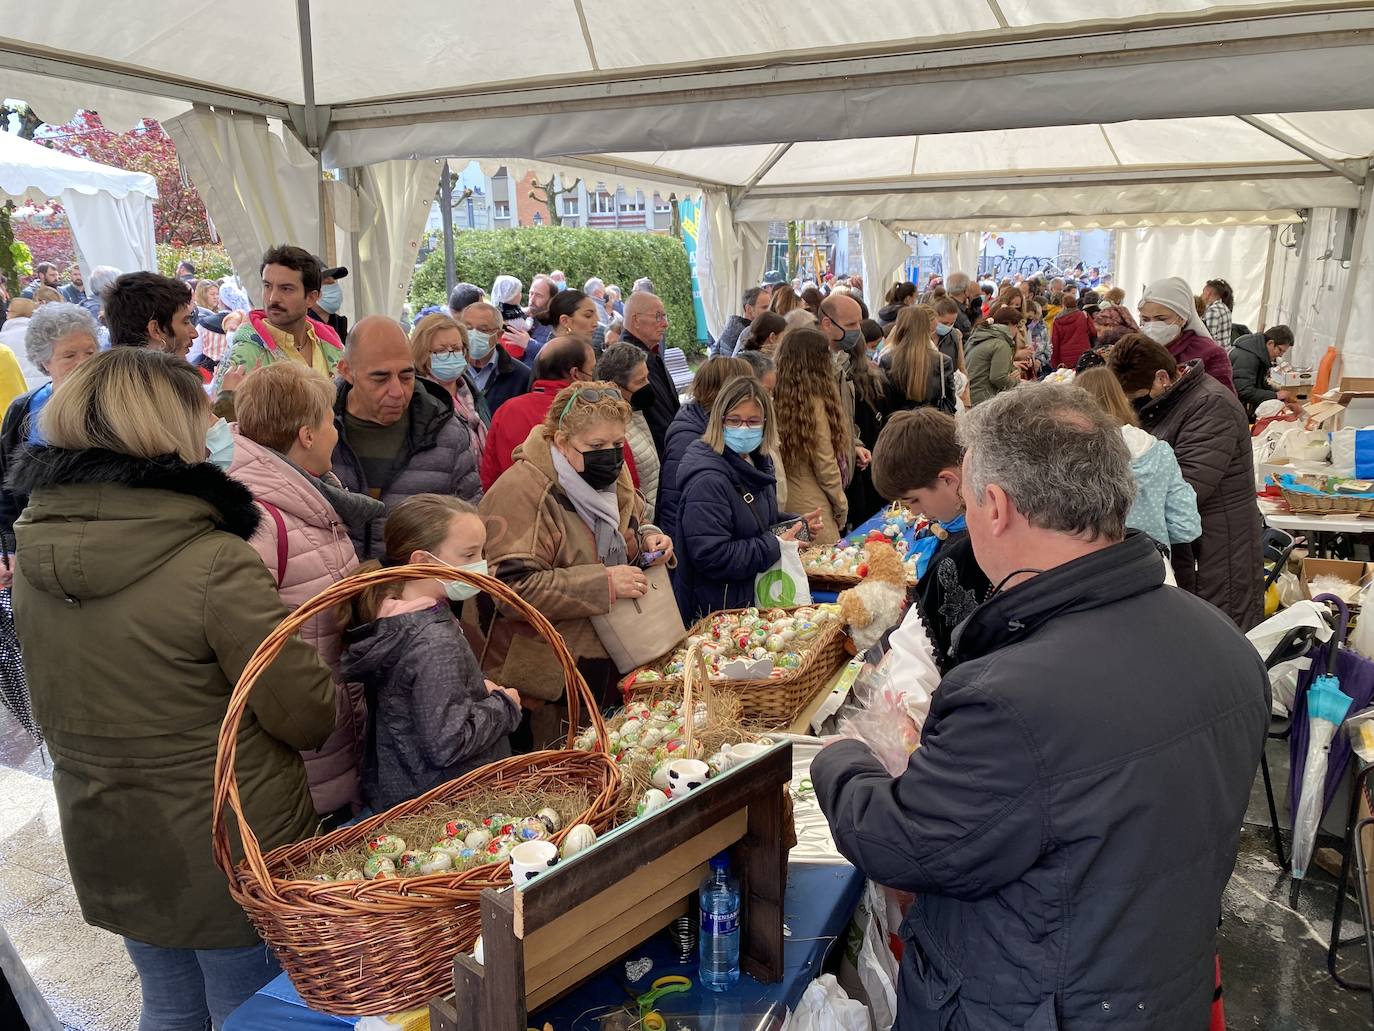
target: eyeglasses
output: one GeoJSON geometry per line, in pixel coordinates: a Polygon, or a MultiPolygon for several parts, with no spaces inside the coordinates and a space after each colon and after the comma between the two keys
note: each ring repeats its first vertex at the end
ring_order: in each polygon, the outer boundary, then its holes
{"type": "Polygon", "coordinates": [[[726,417],[723,421],[725,427],[736,429],[761,429],[765,424],[763,419],[742,419],[735,417],[726,417]]]}

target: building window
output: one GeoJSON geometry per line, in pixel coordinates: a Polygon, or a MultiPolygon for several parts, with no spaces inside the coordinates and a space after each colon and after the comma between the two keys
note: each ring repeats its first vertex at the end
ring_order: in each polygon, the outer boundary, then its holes
{"type": "Polygon", "coordinates": [[[620,211],[630,213],[642,213],[645,209],[645,205],[642,193],[637,193],[633,195],[624,194],[620,203],[620,211]]]}
{"type": "Polygon", "coordinates": [[[510,203],[507,201],[498,201],[493,201],[494,211],[494,217],[500,219],[509,219],[511,214],[510,209],[510,203]]]}
{"type": "Polygon", "coordinates": [[[604,192],[598,192],[591,195],[591,203],[590,210],[591,214],[614,214],[615,210],[615,203],[614,198],[610,193],[604,192]]]}
{"type": "Polygon", "coordinates": [[[564,196],[563,203],[563,215],[566,217],[577,217],[580,212],[579,196],[574,195],[564,196]]]}
{"type": "Polygon", "coordinates": [[[659,194],[654,194],[654,211],[658,214],[666,214],[671,213],[672,208],[670,202],[663,199],[659,194]]]}

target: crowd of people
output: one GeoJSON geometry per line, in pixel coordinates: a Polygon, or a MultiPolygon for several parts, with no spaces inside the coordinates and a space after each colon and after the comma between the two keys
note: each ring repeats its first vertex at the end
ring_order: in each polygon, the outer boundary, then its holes
{"type": "MultiPolygon", "coordinates": [[[[934,519],[942,540],[914,594],[939,668],[948,674],[991,644],[966,630],[1026,568],[1091,554],[1045,534],[1106,541],[1127,552],[1137,592],[1166,579],[1218,608],[1241,631],[1259,620],[1261,561],[1246,408],[1269,398],[1268,370],[1293,340],[1285,326],[1252,335],[1229,319],[1230,288],[1215,280],[1198,300],[1179,278],[1151,284],[1133,313],[1120,289],[1061,279],[985,282],[959,271],[925,285],[895,284],[874,318],[857,279],[751,285],[681,399],[663,357],[669,315],[647,279],[626,293],[593,277],[576,290],[562,272],[455,286],[445,306],[419,312],[410,328],[384,314],[341,315],[343,267],[330,267],[301,247],[275,245],[260,260],[261,307],[252,307],[233,282],[94,269],[91,293],[58,294],[54,268],[40,266],[34,297],[11,300],[6,330],[44,382],[13,384],[0,431],[0,531],[14,550],[13,603],[37,715],[49,747],[72,877],[87,921],[123,935],[141,976],[147,1031],[221,1021],[276,970],[211,860],[207,823],[218,729],[227,696],[256,648],[292,607],[357,571],[432,561],[498,578],[552,621],[602,705],[616,705],[617,669],[597,621],[666,571],[685,626],[715,610],[752,605],[756,578],[779,562],[784,541],[833,542],[895,500],[934,519]],[[1090,473],[1084,446],[1110,451],[1110,470],[1090,473]],[[958,415],[979,425],[977,458],[967,453],[958,415]],[[158,844],[158,863],[123,846],[131,837],[158,844]],[[1028,383],[1077,373],[1082,390],[1028,383]],[[971,537],[970,485],[985,532],[971,537]],[[179,906],[148,905],[175,883],[179,906]],[[1052,470],[1032,490],[1024,470],[1052,470]]],[[[402,801],[487,762],[558,740],[567,716],[562,670],[552,648],[526,620],[456,580],[374,586],[293,637],[256,686],[239,740],[239,790],[264,850],[402,801]]],[[[853,790],[820,776],[823,804],[865,834],[853,790]]],[[[1188,608],[1127,603],[1132,618],[1174,627],[1188,608]]],[[[1207,623],[1223,652],[1231,639],[1207,623]]]]}

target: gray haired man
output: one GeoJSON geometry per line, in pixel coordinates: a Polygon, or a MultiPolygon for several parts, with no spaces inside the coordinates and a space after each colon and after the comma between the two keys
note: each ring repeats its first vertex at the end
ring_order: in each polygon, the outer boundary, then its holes
{"type": "Polygon", "coordinates": [[[963,416],[963,487],[971,545],[995,591],[954,633],[957,664],[938,686],[918,749],[895,780],[865,744],[848,738],[829,746],[812,762],[812,778],[838,848],[871,880],[919,895],[905,922],[897,1024],[905,1031],[968,1027],[998,1031],[1099,1027],[1106,1019],[1142,1031],[1205,1027],[1214,989],[1215,930],[1268,720],[1269,686],[1256,652],[1218,609],[1165,584],[1161,556],[1146,535],[1124,529],[1135,488],[1120,431],[1079,387],[1031,384],[999,395],[963,416]]]}

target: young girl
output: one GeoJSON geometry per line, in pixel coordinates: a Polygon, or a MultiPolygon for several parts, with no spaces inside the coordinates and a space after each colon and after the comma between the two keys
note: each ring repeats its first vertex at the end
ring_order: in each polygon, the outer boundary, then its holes
{"type": "MultiPolygon", "coordinates": [[[[522,720],[518,693],[486,680],[448,603],[474,597],[476,589],[458,581],[412,580],[370,588],[354,599],[342,621],[351,628],[344,634],[343,677],[364,684],[371,724],[363,768],[363,793],[367,805],[377,813],[474,769],[511,754],[508,736],[522,720]]],[[[399,504],[386,519],[384,534],[387,565],[436,562],[484,574],[485,525],[472,505],[455,497],[420,493],[399,504]]],[[[360,567],[359,574],[381,567],[375,560],[360,567]]]]}

